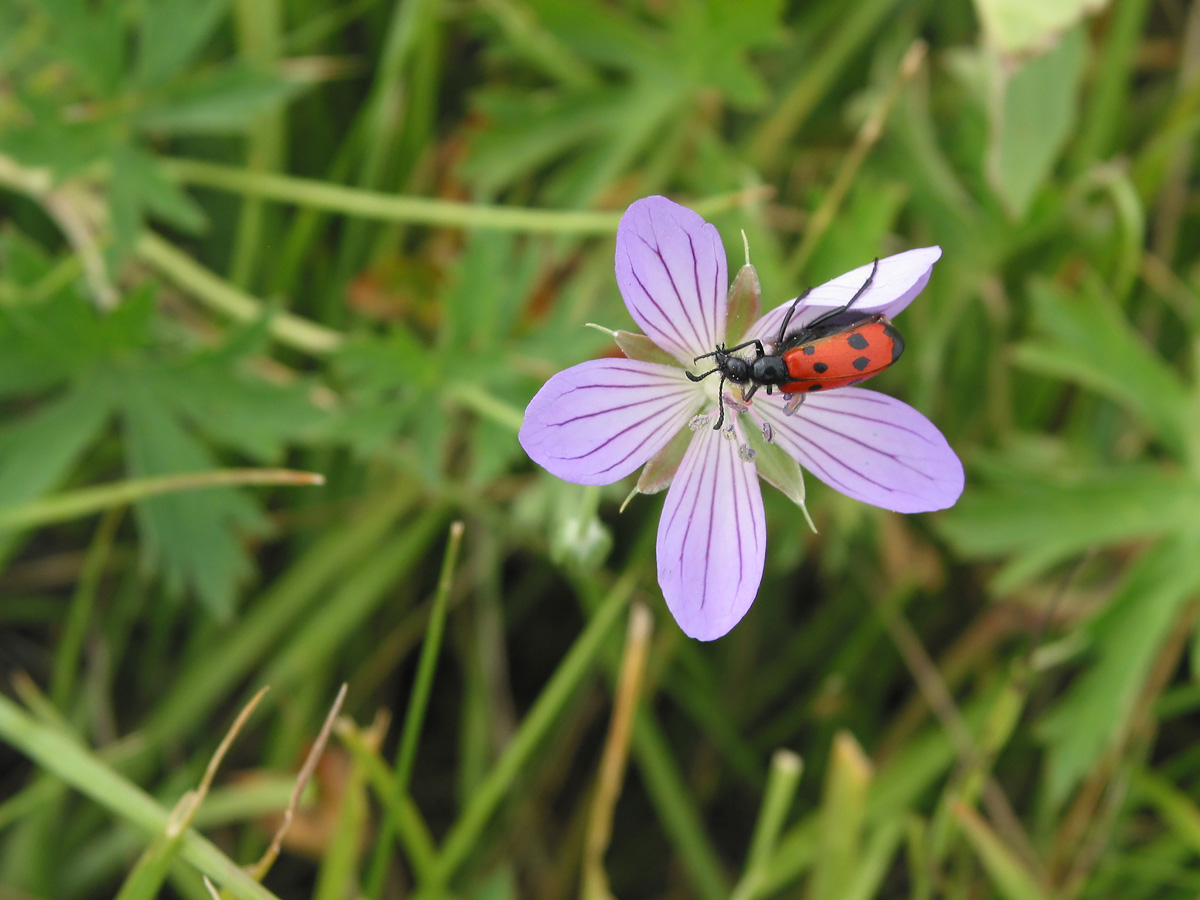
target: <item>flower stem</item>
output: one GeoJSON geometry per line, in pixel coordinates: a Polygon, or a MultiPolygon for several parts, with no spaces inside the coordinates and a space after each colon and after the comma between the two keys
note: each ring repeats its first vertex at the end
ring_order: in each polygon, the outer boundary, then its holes
{"type": "MultiPolygon", "coordinates": [[[[450,201],[420,197],[408,197],[283,175],[254,173],[248,170],[193,160],[175,158],[162,161],[165,173],[179,182],[279,201],[363,218],[450,227],[479,228],[553,234],[610,235],[615,232],[621,216],[619,211],[534,209],[450,201]]],[[[703,199],[689,205],[704,216],[734,208],[762,197],[771,189],[759,186],[703,199]]]]}
{"type": "Polygon", "coordinates": [[[320,474],[281,469],[253,469],[228,469],[134,479],[81,489],[0,510],[0,529],[17,529],[35,527],[75,519],[107,509],[167,493],[208,488],[241,485],[324,485],[324,477],[320,474]]]}
{"type": "MultiPolygon", "coordinates": [[[[145,261],[205,305],[241,322],[252,322],[267,314],[265,303],[217,276],[163,239],[147,231],[139,240],[135,251],[145,261]]],[[[277,340],[294,348],[317,355],[322,355],[337,350],[344,338],[340,333],[286,312],[279,311],[272,314],[268,326],[271,333],[277,340]]]]}

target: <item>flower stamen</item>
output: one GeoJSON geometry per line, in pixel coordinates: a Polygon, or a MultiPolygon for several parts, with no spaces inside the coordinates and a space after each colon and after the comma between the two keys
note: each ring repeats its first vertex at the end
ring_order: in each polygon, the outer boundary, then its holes
{"type": "Polygon", "coordinates": [[[788,399],[783,408],[784,415],[791,417],[798,411],[803,404],[807,396],[807,393],[795,393],[788,399]]]}

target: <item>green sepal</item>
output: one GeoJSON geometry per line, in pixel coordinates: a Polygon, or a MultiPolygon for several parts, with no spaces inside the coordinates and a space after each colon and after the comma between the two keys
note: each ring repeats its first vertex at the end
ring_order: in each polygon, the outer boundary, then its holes
{"type": "Polygon", "coordinates": [[[742,428],[748,446],[755,451],[755,463],[759,476],[779,490],[801,508],[808,523],[813,532],[817,532],[806,506],[806,493],[802,470],[797,461],[778,445],[766,441],[759,429],[751,427],[742,428]]]}
{"type": "Polygon", "coordinates": [[[670,365],[679,368],[679,361],[669,353],[661,348],[645,335],[619,330],[613,333],[614,338],[620,348],[627,358],[637,360],[670,365]]]}
{"type": "Polygon", "coordinates": [[[726,339],[729,344],[738,344],[753,323],[759,319],[761,314],[761,286],[754,266],[747,263],[739,271],[730,288],[727,314],[726,339]]]}
{"type": "Polygon", "coordinates": [[[645,494],[657,493],[667,488],[671,483],[676,473],[693,436],[692,428],[685,427],[680,429],[672,439],[645,464],[637,482],[636,491],[645,494]]]}

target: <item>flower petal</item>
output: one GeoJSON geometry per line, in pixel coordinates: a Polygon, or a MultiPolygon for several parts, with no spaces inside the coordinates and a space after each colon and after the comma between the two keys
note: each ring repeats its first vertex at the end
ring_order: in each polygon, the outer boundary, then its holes
{"type": "Polygon", "coordinates": [[[616,243],[616,278],[629,312],[648,337],[690,367],[695,356],[710,352],[724,339],[728,282],[725,252],[717,230],[696,213],[659,195],[635,201],[627,210],[619,225],[616,243]]]}
{"type": "Polygon", "coordinates": [[[760,586],[764,566],[766,539],[762,497],[754,463],[741,460],[736,443],[708,427],[696,432],[666,497],[657,540],[658,579],[669,609],[685,634],[700,640],[712,640],[725,634],[745,615],[760,586]]]}
{"type": "Polygon", "coordinates": [[[896,512],[913,513],[949,508],[959,499],[965,483],[962,464],[937,427],[913,407],[884,394],[857,388],[844,388],[824,394],[809,394],[795,416],[785,416],[779,402],[757,403],[756,408],[774,427],[774,441],[795,457],[803,467],[831,487],[855,499],[896,512]]]}
{"type": "MultiPolygon", "coordinates": [[[[928,283],[933,264],[941,257],[941,247],[935,246],[906,251],[880,260],[872,284],[851,308],[861,314],[880,314],[893,317],[906,308],[928,283]]],[[[813,289],[801,303],[788,325],[788,332],[792,333],[821,314],[848,302],[867,280],[873,266],[872,261],[813,289]]],[[[784,318],[794,301],[788,301],[767,313],[749,330],[747,338],[754,337],[774,342],[784,318]]]]}
{"type": "Polygon", "coordinates": [[[552,377],[529,403],[519,435],[520,443],[533,460],[563,480],[581,484],[610,484],[630,474],[666,444],[688,421],[702,401],[695,385],[687,381],[682,370],[672,366],[627,359],[603,359],[584,362],[552,377]]]}

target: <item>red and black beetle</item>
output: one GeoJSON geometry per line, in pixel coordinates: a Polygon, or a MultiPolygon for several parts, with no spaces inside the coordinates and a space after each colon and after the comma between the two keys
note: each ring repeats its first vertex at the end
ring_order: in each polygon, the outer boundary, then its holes
{"type": "Polygon", "coordinates": [[[810,291],[806,291],[795,300],[784,319],[772,354],[767,354],[761,340],[754,339],[732,347],[719,346],[712,352],[694,358],[694,362],[711,357],[715,359],[716,367],[700,375],[686,374],[691,381],[697,382],[715,373],[720,373],[719,398],[720,414],[714,429],[720,430],[725,416],[723,392],[725,381],[743,386],[743,400],[749,401],[761,386],[770,395],[775,387],[784,393],[814,392],[857,384],[884,370],[899,358],[904,348],[903,339],[887,317],[879,314],[847,319],[845,315],[873,282],[878,266],[877,258],[868,278],[847,303],[824,313],[793,334],[786,335],[787,327],[797,307],[810,291]],[[735,352],[754,345],[757,354],[752,360],[736,356],[735,352]]]}

